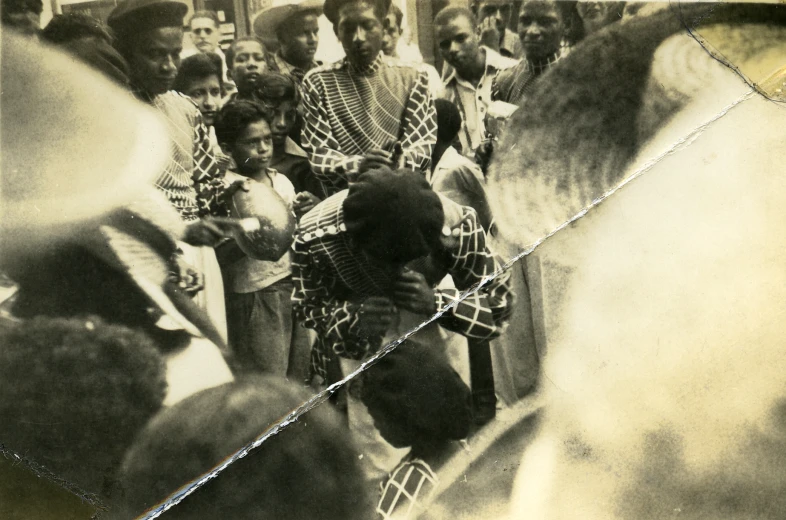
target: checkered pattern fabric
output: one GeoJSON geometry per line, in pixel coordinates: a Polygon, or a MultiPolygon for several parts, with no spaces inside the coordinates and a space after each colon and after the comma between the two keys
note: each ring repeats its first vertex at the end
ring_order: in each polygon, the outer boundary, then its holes
{"type": "MultiPolygon", "coordinates": [[[[389,296],[395,275],[369,263],[359,249],[353,245],[344,223],[342,203],[348,194],[345,190],[325,200],[302,218],[294,243],[293,270],[294,291],[293,300],[295,311],[305,326],[316,330],[318,338],[312,350],[312,370],[327,380],[327,365],[334,355],[358,360],[364,358],[381,346],[382,337],[365,338],[358,335],[358,309],[363,300],[370,296],[389,296]]],[[[501,264],[486,246],[486,236],[472,207],[459,207],[462,214],[460,220],[443,240],[443,251],[433,257],[453,279],[456,289],[434,289],[439,308],[458,302],[438,319],[438,323],[446,329],[471,338],[488,339],[498,336],[509,315],[513,297],[510,287],[509,272],[502,273],[482,289],[459,302],[461,293],[495,272],[501,264]]],[[[409,266],[415,268],[424,262],[415,261],[409,266]]]]}
{"type": "Polygon", "coordinates": [[[381,55],[365,70],[356,69],[345,60],[311,70],[305,77],[303,82],[305,119],[303,131],[303,148],[308,154],[314,173],[324,185],[328,194],[333,194],[347,187],[348,175],[356,173],[364,153],[373,148],[389,149],[397,141],[403,147],[404,166],[428,172],[432,149],[436,141],[436,113],[429,89],[427,71],[381,55]]]}
{"type": "Polygon", "coordinates": [[[536,65],[525,59],[512,68],[500,71],[496,76],[492,84],[491,96],[493,100],[499,100],[513,104],[520,105],[531,91],[534,83],[546,70],[556,63],[569,52],[569,48],[562,48],[558,54],[545,63],[536,65]]]}
{"type": "Polygon", "coordinates": [[[407,520],[416,518],[425,510],[424,506],[435,492],[439,483],[439,479],[426,462],[420,459],[413,459],[402,462],[390,475],[389,479],[384,483],[380,499],[376,511],[383,520],[407,520]]]}
{"type": "Polygon", "coordinates": [[[152,103],[166,119],[172,140],[172,151],[168,165],[155,182],[156,187],[163,192],[185,221],[193,221],[204,215],[228,216],[228,210],[219,197],[225,187],[222,177],[223,173],[211,151],[209,132],[196,105],[188,97],[173,91],[154,97],[152,103]]]}

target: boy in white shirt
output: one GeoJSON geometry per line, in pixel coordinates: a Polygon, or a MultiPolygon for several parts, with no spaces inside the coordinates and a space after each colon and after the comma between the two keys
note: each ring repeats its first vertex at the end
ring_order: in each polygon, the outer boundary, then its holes
{"type": "MultiPolygon", "coordinates": [[[[287,377],[295,381],[305,381],[309,367],[310,346],[306,332],[293,321],[291,300],[292,288],[290,254],[288,252],[277,261],[262,261],[245,256],[225,266],[226,296],[229,339],[236,370],[240,372],[263,372],[287,377]]],[[[215,124],[217,138],[224,152],[231,156],[237,166],[235,171],[226,171],[226,181],[245,180],[252,183],[262,183],[272,188],[297,212],[296,193],[292,183],[283,175],[269,167],[273,151],[273,138],[270,126],[273,113],[256,102],[240,100],[231,102],[222,108],[215,124]]]]}

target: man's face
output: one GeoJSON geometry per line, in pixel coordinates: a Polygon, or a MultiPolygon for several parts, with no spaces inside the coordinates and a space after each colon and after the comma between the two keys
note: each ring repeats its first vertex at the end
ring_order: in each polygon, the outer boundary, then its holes
{"type": "Polygon", "coordinates": [[[292,101],[284,101],[273,107],[274,117],[271,128],[273,143],[277,148],[283,146],[289,133],[292,131],[297,119],[297,105],[292,101]]]}
{"type": "Polygon", "coordinates": [[[355,2],[344,6],[339,10],[339,18],[336,28],[337,37],[341,42],[349,62],[360,68],[370,65],[378,56],[382,47],[383,32],[382,27],[382,22],[376,15],[372,6],[362,2],[355,2]]]}
{"type": "Polygon", "coordinates": [[[265,51],[263,47],[259,42],[253,41],[242,41],[234,44],[235,55],[230,73],[233,80],[236,84],[239,92],[243,95],[250,95],[253,91],[255,82],[261,73],[267,71],[267,64],[265,60],[265,51]]]}
{"type": "Polygon", "coordinates": [[[487,18],[493,18],[498,32],[503,35],[511,17],[511,5],[507,3],[503,4],[488,2],[490,3],[481,2],[478,9],[478,19],[480,23],[487,18]]]}
{"type": "Polygon", "coordinates": [[[201,52],[214,52],[218,46],[220,34],[219,29],[211,18],[196,18],[191,21],[190,27],[191,29],[191,37],[194,44],[201,52]]]}
{"type": "Polygon", "coordinates": [[[239,172],[245,175],[252,175],[257,174],[268,168],[269,163],[272,155],[273,147],[271,130],[267,122],[263,120],[259,120],[248,125],[244,131],[240,134],[231,151],[232,156],[238,168],[239,172]]]}
{"type": "Polygon", "coordinates": [[[211,126],[214,124],[221,99],[221,92],[219,78],[215,75],[211,75],[193,80],[185,92],[198,106],[206,125],[211,126]]]}
{"type": "Polygon", "coordinates": [[[282,48],[282,53],[287,61],[297,66],[303,66],[313,63],[319,40],[319,31],[318,18],[314,14],[306,13],[307,14],[296,16],[287,22],[283,28],[280,41],[282,48]]]}
{"type": "Polygon", "coordinates": [[[587,34],[593,33],[611,23],[615,20],[616,13],[619,9],[619,3],[615,2],[602,2],[582,1],[577,4],[577,11],[583,22],[587,34]]]}
{"type": "Polygon", "coordinates": [[[129,58],[130,77],[133,85],[144,90],[149,94],[156,95],[164,93],[171,89],[180,65],[180,55],[182,48],[183,30],[178,27],[165,27],[151,30],[139,36],[132,46],[129,58]]]}
{"type": "Polygon", "coordinates": [[[518,26],[518,34],[528,60],[535,61],[549,58],[559,51],[565,28],[565,24],[555,2],[525,2],[521,7],[518,26]]]}
{"type": "Polygon", "coordinates": [[[394,13],[389,13],[386,17],[383,23],[383,33],[382,50],[385,55],[390,56],[394,56],[396,52],[396,48],[401,35],[401,30],[397,23],[396,17],[394,13]]]}
{"type": "Polygon", "coordinates": [[[460,75],[467,70],[476,62],[479,51],[479,42],[474,28],[466,16],[456,16],[445,25],[437,26],[437,39],[441,55],[460,75]]]}

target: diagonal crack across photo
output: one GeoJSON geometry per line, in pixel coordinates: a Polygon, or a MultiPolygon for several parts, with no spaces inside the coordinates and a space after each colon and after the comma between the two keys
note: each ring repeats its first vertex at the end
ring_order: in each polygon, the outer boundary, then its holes
{"type": "Polygon", "coordinates": [[[2,0],[0,121],[0,519],[490,519],[783,519],[786,514],[783,318],[786,186],[778,171],[786,161],[786,9],[778,2],[423,0],[2,0]]]}

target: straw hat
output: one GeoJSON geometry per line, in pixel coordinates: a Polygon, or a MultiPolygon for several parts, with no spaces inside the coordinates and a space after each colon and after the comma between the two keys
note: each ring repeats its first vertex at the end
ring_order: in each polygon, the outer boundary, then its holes
{"type": "Polygon", "coordinates": [[[253,23],[254,32],[261,38],[269,40],[277,40],[276,31],[281,24],[294,15],[305,12],[314,12],[318,15],[322,13],[323,7],[323,0],[274,0],[271,6],[259,12],[255,17],[253,23]]]}

